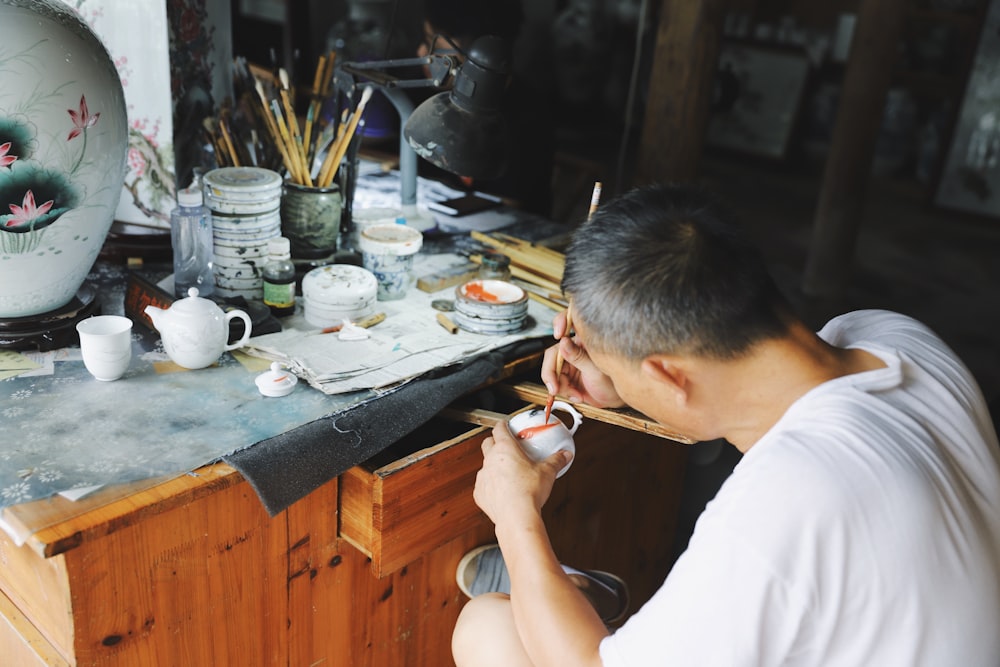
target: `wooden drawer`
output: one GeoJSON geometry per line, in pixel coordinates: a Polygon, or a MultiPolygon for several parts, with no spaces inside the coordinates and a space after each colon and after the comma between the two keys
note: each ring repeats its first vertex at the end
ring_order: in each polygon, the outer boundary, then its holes
{"type": "MultiPolygon", "coordinates": [[[[490,428],[452,425],[452,429],[462,431],[457,435],[384,464],[354,466],[340,477],[340,536],[372,558],[372,569],[378,578],[393,573],[425,554],[473,529],[488,524],[488,520],[475,504],[472,495],[476,475],[482,463],[481,442],[490,432],[490,428]]],[[[432,425],[445,425],[444,420],[432,420],[432,425]]]]}
{"type": "Polygon", "coordinates": [[[21,667],[66,666],[70,664],[41,634],[28,619],[6,595],[0,592],[0,642],[4,663],[21,667]]]}
{"type": "MultiPolygon", "coordinates": [[[[27,544],[16,546],[6,533],[0,533],[0,562],[2,566],[0,577],[0,594],[10,610],[16,610],[16,614],[3,610],[7,623],[11,623],[18,618],[24,618],[25,622],[37,626],[39,634],[48,646],[53,646],[64,655],[72,655],[73,629],[72,606],[64,557],[60,555],[49,558],[42,558],[27,544]]],[[[0,647],[6,648],[7,644],[3,643],[0,647]]]]}
{"type": "MultiPolygon", "coordinates": [[[[373,572],[379,577],[387,576],[426,554],[473,529],[492,525],[475,504],[472,495],[476,475],[482,464],[481,443],[490,433],[492,424],[522,410],[544,402],[546,395],[543,386],[527,383],[497,385],[495,389],[506,401],[500,413],[466,407],[459,410],[446,409],[441,415],[451,413],[453,420],[467,419],[484,425],[473,428],[439,417],[405,440],[428,443],[412,453],[395,456],[390,448],[380,458],[352,468],[341,476],[339,511],[339,535],[371,558],[373,572]],[[441,439],[437,430],[443,430],[448,436],[441,439]]],[[[604,438],[598,433],[614,433],[613,425],[644,434],[675,440],[683,439],[635,412],[605,410],[577,405],[587,419],[576,438],[579,457],[581,442],[604,438]]],[[[560,486],[580,486],[584,493],[589,485],[581,481],[579,473],[560,486]]],[[[614,458],[610,452],[602,451],[598,458],[614,458]]],[[[628,440],[626,431],[618,435],[618,440],[628,440]]],[[[598,468],[596,480],[602,479],[598,468]]]]}

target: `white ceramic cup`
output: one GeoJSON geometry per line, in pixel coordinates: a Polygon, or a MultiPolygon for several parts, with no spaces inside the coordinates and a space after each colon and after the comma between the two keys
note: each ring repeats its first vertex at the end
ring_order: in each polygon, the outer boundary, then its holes
{"type": "Polygon", "coordinates": [[[131,331],[133,324],[131,320],[125,317],[113,315],[101,315],[82,320],[75,326],[79,335],[82,358],[87,369],[98,381],[112,381],[121,377],[129,367],[132,353],[131,331]]]}
{"type": "Polygon", "coordinates": [[[558,410],[566,411],[572,418],[572,424],[569,428],[554,414],[550,414],[546,423],[544,406],[513,415],[508,422],[509,429],[529,457],[536,461],[540,461],[561,450],[568,450],[573,457],[557,474],[559,478],[568,470],[575,457],[575,444],[573,436],[582,422],[582,415],[569,404],[562,401],[553,401],[552,413],[558,410]]]}

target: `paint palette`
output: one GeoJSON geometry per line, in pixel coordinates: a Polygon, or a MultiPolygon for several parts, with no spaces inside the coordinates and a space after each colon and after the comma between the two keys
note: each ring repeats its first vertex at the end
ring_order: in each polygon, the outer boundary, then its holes
{"type": "Polygon", "coordinates": [[[486,279],[469,281],[456,288],[453,319],[458,326],[467,331],[475,333],[494,335],[511,333],[523,329],[527,322],[528,296],[522,288],[510,282],[486,279]]]}

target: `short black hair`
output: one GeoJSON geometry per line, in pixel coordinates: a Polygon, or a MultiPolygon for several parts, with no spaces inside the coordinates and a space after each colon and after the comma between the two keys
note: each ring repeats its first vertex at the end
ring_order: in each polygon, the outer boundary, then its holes
{"type": "Polygon", "coordinates": [[[563,287],[572,300],[574,315],[587,325],[589,346],[636,361],[658,353],[681,353],[722,359],[738,357],[759,341],[784,334],[793,314],[771,277],[761,255],[740,230],[733,212],[701,187],[677,184],[640,187],[602,205],[590,220],[578,227],[567,251],[563,287]]]}

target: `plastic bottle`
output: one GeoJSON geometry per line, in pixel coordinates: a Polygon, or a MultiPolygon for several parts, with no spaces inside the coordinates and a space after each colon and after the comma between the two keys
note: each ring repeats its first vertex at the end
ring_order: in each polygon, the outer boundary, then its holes
{"type": "Polygon", "coordinates": [[[197,287],[200,296],[207,296],[213,293],[215,285],[213,270],[213,237],[211,212],[203,205],[203,197],[200,187],[193,186],[178,192],[177,197],[178,205],[171,213],[171,243],[173,251],[174,293],[179,298],[186,297],[190,287],[197,287]]]}
{"type": "Polygon", "coordinates": [[[289,239],[285,237],[275,237],[268,240],[268,258],[262,269],[264,301],[274,315],[280,317],[292,314],[295,308],[296,278],[294,265],[291,260],[289,239]]]}

